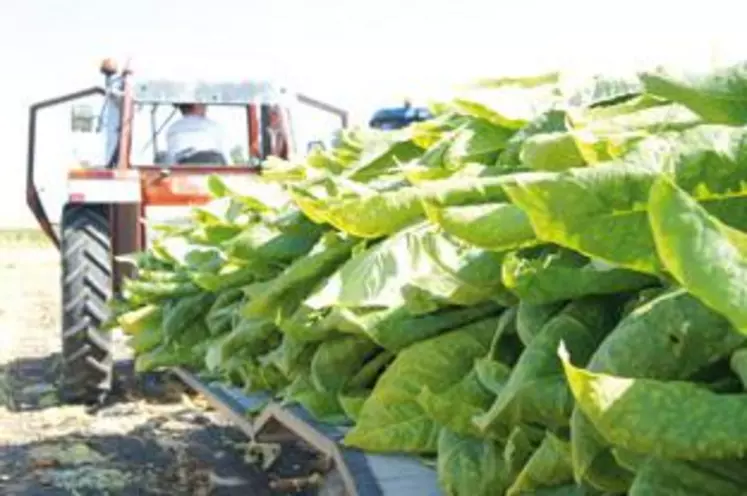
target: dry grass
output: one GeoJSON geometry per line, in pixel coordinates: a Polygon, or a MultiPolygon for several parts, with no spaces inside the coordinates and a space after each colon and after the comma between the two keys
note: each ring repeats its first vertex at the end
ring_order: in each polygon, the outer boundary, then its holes
{"type": "Polygon", "coordinates": [[[30,229],[0,229],[0,246],[6,247],[11,246],[20,248],[26,246],[33,248],[41,248],[52,247],[52,243],[40,229],[30,229]]]}

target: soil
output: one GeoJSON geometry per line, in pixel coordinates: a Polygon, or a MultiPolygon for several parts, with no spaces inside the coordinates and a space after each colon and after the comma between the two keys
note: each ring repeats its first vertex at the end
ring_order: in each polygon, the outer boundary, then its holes
{"type": "Polygon", "coordinates": [[[95,412],[80,406],[60,405],[55,385],[59,360],[59,322],[60,316],[58,255],[54,247],[38,241],[15,237],[4,240],[0,231],[0,494],[11,495],[254,495],[289,494],[271,490],[274,473],[297,474],[308,457],[299,446],[284,446],[274,464],[250,454],[257,451],[242,432],[228,424],[198,396],[167,375],[154,382],[133,376],[130,358],[122,339],[117,346],[117,391],[113,402],[95,412]]]}

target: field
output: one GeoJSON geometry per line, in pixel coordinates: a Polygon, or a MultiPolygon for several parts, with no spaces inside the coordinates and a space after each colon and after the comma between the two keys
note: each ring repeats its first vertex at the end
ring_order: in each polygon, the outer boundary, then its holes
{"type": "Polygon", "coordinates": [[[114,404],[96,412],[88,412],[81,407],[58,406],[54,385],[59,346],[59,266],[56,251],[40,232],[29,230],[0,231],[0,388],[0,469],[0,495],[129,494],[269,494],[265,475],[244,462],[243,439],[239,433],[225,425],[173,383],[164,382],[154,394],[129,376],[124,346],[119,346],[121,393],[114,404]]]}

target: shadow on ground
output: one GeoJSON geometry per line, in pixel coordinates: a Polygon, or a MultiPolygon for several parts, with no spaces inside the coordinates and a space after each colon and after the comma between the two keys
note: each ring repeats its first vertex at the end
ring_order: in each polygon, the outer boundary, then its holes
{"type": "Polygon", "coordinates": [[[0,407],[4,407],[11,412],[17,412],[41,409],[58,404],[56,385],[56,380],[59,368],[59,354],[53,354],[44,357],[22,358],[15,359],[6,364],[0,365],[0,407]]]}
{"type": "MultiPolygon", "coordinates": [[[[141,376],[133,373],[131,361],[123,361],[116,365],[116,388],[109,403],[95,410],[59,404],[55,381],[58,376],[59,356],[52,355],[42,358],[22,358],[0,368],[0,425],[4,420],[13,424],[18,431],[0,451],[0,494],[25,496],[84,495],[245,495],[260,496],[289,493],[270,490],[272,480],[287,480],[312,475],[316,457],[302,447],[291,444],[282,445],[269,465],[262,467],[268,456],[246,456],[251,445],[243,432],[226,423],[215,412],[196,405],[194,394],[169,374],[141,376]]],[[[310,496],[314,490],[290,493],[310,496]]]]}
{"type": "MultiPolygon", "coordinates": [[[[20,358],[0,366],[0,406],[12,412],[40,411],[60,404],[57,386],[59,375],[60,355],[56,353],[44,357],[20,358]]],[[[120,360],[115,363],[114,384],[109,404],[140,399],[163,403],[180,401],[182,394],[187,391],[176,378],[169,374],[149,374],[135,375],[132,360],[120,360]]]]}
{"type": "Polygon", "coordinates": [[[260,496],[272,494],[268,488],[268,476],[257,467],[246,463],[238,446],[247,441],[240,432],[230,428],[208,425],[194,427],[195,419],[161,418],[147,423],[123,435],[72,435],[8,447],[0,451],[0,494],[29,496],[76,495],[231,495],[248,494],[260,496]],[[171,424],[172,433],[166,424],[171,424]]]}

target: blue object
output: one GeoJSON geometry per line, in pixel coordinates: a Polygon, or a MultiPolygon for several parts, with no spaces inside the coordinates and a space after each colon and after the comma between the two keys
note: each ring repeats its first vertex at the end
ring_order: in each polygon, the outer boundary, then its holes
{"type": "Polygon", "coordinates": [[[404,128],[412,123],[427,120],[433,117],[427,108],[421,107],[413,107],[406,103],[404,106],[400,107],[383,108],[375,112],[369,122],[369,126],[373,128],[387,130],[404,128]]]}

